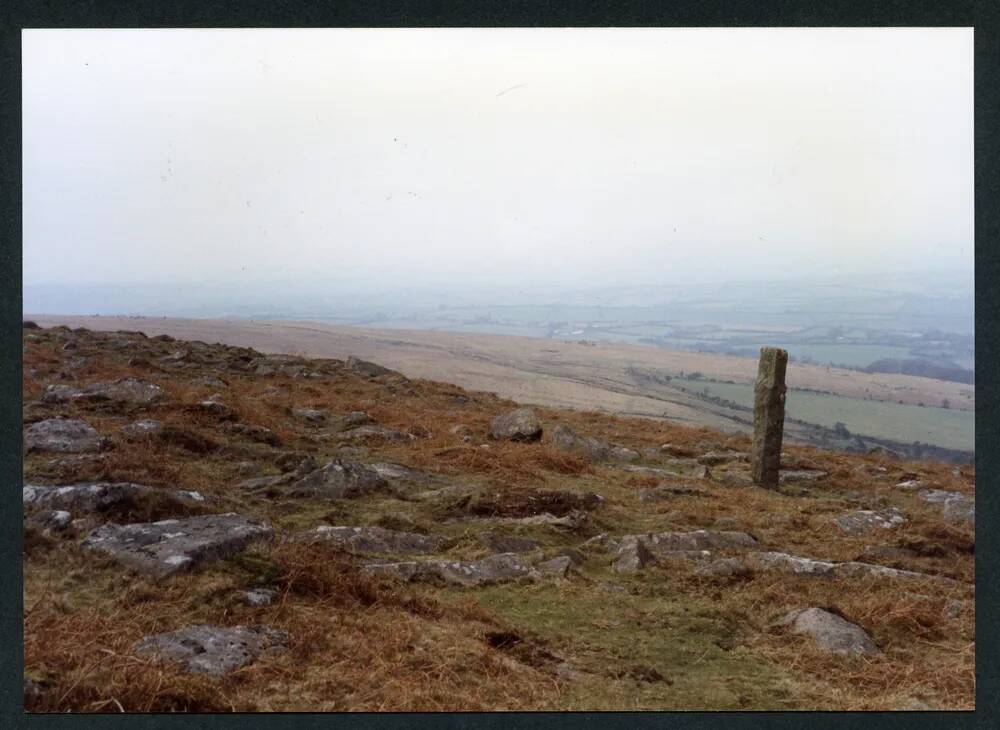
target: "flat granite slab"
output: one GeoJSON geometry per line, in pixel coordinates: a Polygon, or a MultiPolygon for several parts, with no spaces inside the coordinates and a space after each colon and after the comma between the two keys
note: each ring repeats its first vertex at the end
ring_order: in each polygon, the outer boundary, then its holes
{"type": "Polygon", "coordinates": [[[256,540],[271,539],[274,530],[267,524],[233,513],[226,513],[127,525],[107,524],[94,529],[82,543],[84,547],[108,554],[123,564],[145,574],[162,577],[186,570],[204,562],[225,558],[240,551],[256,540]]]}

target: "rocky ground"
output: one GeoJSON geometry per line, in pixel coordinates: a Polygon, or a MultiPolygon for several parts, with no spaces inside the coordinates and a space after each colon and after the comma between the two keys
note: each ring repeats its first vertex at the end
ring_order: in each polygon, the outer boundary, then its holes
{"type": "Polygon", "coordinates": [[[779,490],[765,491],[750,484],[746,437],[596,412],[522,408],[489,394],[406,377],[370,362],[308,359],[134,333],[26,326],[23,333],[25,701],[35,711],[866,709],[968,709],[974,702],[974,468],[788,447],[779,490]]]}

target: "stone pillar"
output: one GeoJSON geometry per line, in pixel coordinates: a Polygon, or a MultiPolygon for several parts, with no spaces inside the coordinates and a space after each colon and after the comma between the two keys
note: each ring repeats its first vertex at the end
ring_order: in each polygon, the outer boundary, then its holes
{"type": "Polygon", "coordinates": [[[761,349],[758,373],[755,385],[754,420],[754,432],[750,457],[751,463],[751,475],[754,483],[767,488],[776,488],[778,484],[783,431],[785,398],[786,393],[785,376],[788,355],[786,350],[765,347],[761,349]]]}

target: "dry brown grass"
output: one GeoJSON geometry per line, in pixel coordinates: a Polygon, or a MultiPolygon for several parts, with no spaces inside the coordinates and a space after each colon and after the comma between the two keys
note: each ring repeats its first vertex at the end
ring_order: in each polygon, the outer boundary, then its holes
{"type": "MultiPolygon", "coordinates": [[[[149,379],[168,390],[168,403],[143,410],[92,404],[59,404],[46,412],[84,418],[114,442],[86,477],[198,490],[220,505],[272,520],[301,511],[303,526],[325,519],[410,529],[411,524],[437,525],[442,507],[449,516],[555,514],[586,506],[570,497],[596,489],[607,499],[591,520],[612,533],[708,527],[723,519],[757,537],[764,547],[821,559],[854,560],[873,544],[907,547],[916,554],[896,561],[897,567],[949,576],[970,584],[974,579],[974,532],[943,520],[939,507],[893,485],[911,477],[930,487],[974,494],[975,469],[928,462],[900,462],[883,455],[847,455],[788,445],[785,464],[829,472],[808,498],[699,480],[670,480],[695,485],[706,493],[652,503],[638,502],[638,491],[661,481],[561,451],[548,442],[517,444],[487,440],[490,419],[516,405],[497,397],[419,380],[395,383],[336,372],[318,381],[227,373],[220,393],[240,424],[270,428],[282,442],[276,450],[223,427],[218,419],[187,408],[216,391],[194,382],[202,370],[171,371],[148,363],[125,364],[136,352],[95,347],[71,354],[55,343],[28,343],[24,364],[50,379],[76,353],[90,358],[68,383],[77,385],[129,376],[149,379]],[[468,504],[423,504],[414,515],[379,514],[364,504],[330,505],[251,498],[235,490],[238,458],[275,466],[285,454],[335,456],[337,442],[312,439],[317,430],[290,415],[296,407],[320,408],[334,415],[362,409],[385,427],[421,432],[421,438],[405,444],[371,443],[370,456],[493,487],[468,504]],[[860,507],[880,508],[901,505],[910,520],[900,527],[866,536],[843,535],[831,525],[835,516],[860,507]],[[167,424],[166,437],[128,441],[118,436],[119,427],[137,418],[155,418],[167,424]],[[450,429],[466,425],[472,443],[450,429]]],[[[564,695],[550,665],[490,644],[489,636],[514,632],[467,591],[443,600],[433,587],[401,584],[360,572],[353,560],[325,546],[280,542],[193,575],[153,583],[61,541],[29,529],[25,546],[25,654],[27,674],[50,685],[30,708],[43,711],[464,710],[559,708],[564,695]],[[290,632],[291,649],[220,679],[190,675],[132,652],[141,636],[203,621],[223,625],[265,623],[290,632]],[[281,596],[272,607],[248,608],[235,595],[254,584],[277,587],[281,596]]],[[[738,629],[741,650],[827,684],[831,708],[884,709],[921,696],[939,707],[970,707],[974,689],[974,587],[914,582],[840,582],[770,574],[745,580],[705,579],[684,564],[651,571],[677,600],[704,600],[738,629]],[[869,630],[886,654],[875,659],[851,660],[821,654],[806,639],[772,631],[769,623],[793,608],[827,606],[869,630]]],[[[640,450],[669,442],[682,452],[749,448],[749,439],[671,423],[599,413],[536,409],[547,431],[562,422],[583,433],[640,450]]],[[[121,515],[122,519],[156,519],[167,514],[153,507],[121,515]]],[[[25,375],[24,402],[40,397],[41,381],[25,375]]],[[[52,455],[28,455],[26,472],[38,471],[52,455]]],[[[160,343],[161,355],[180,346],[160,343]]],[[[579,537],[558,536],[569,547],[579,537]]]]}

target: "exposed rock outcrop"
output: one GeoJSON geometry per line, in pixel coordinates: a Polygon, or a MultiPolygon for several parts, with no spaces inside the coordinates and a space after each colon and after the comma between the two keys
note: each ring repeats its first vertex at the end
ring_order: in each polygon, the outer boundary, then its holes
{"type": "Polygon", "coordinates": [[[242,550],[255,541],[272,538],[273,531],[269,526],[234,513],[228,513],[126,525],[108,524],[96,528],[81,544],[86,548],[108,554],[119,562],[140,572],[160,577],[186,570],[207,561],[225,558],[242,550]]]}
{"type": "Polygon", "coordinates": [[[182,664],[187,671],[218,676],[225,674],[248,664],[265,652],[277,653],[286,650],[289,636],[285,632],[264,626],[246,626],[224,627],[203,624],[190,626],[174,631],[145,637],[136,647],[136,652],[151,654],[162,660],[168,660],[182,664]]]}
{"type": "Polygon", "coordinates": [[[95,452],[103,449],[104,441],[96,430],[86,422],[76,419],[48,419],[29,425],[24,432],[24,447],[26,452],[41,451],[67,453],[76,453],[95,452]]]}

